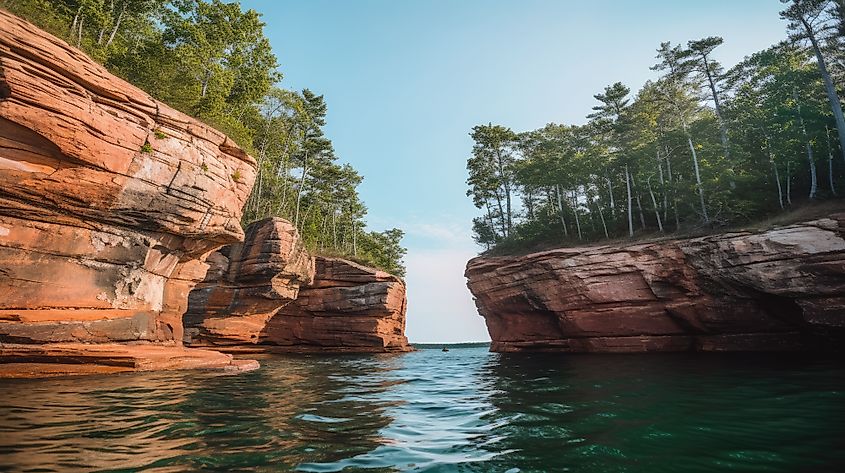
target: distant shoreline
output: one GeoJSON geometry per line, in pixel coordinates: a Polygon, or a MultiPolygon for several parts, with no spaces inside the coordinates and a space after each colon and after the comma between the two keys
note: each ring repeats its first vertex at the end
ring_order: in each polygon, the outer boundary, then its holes
{"type": "Polygon", "coordinates": [[[415,343],[411,342],[410,345],[417,349],[442,349],[443,347],[454,348],[474,348],[489,347],[491,342],[473,342],[451,343],[415,343]]]}

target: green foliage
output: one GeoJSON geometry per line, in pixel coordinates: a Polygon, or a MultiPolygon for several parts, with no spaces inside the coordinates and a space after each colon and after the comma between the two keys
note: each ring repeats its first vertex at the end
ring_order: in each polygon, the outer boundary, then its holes
{"type": "MultiPolygon", "coordinates": [[[[472,128],[475,144],[467,163],[469,174],[467,194],[483,214],[472,221],[475,241],[498,253],[522,252],[546,247],[673,232],[696,233],[766,218],[802,201],[834,198],[841,193],[845,154],[838,141],[836,113],[826,92],[823,69],[810,43],[785,42],[751,55],[726,73],[711,54],[724,41],[717,36],[689,42],[686,48],[666,42],[657,49],[658,63],[651,68],[661,72],[660,79],[648,82],[631,98],[629,89],[617,81],[594,96],[598,102],[585,125],[550,124],[540,129],[515,134],[504,126],[489,124],[472,128]],[[513,198],[513,206],[502,205],[507,194],[513,198]]],[[[815,21],[821,57],[842,58],[842,37],[823,35],[825,24],[840,24],[842,7],[830,0],[790,0],[783,16],[791,21],[794,41],[808,38],[799,21],[802,13],[815,21]]]]}
{"type": "MultiPolygon", "coordinates": [[[[216,0],[0,0],[0,6],[38,25],[79,48],[117,74],[162,101],[219,129],[258,159],[257,179],[244,210],[243,225],[270,216],[284,217],[296,225],[308,249],[354,259],[403,275],[401,231],[396,229],[381,233],[365,231],[366,208],[356,190],[363,178],[350,165],[338,165],[331,141],[323,135],[327,107],[323,97],[306,89],[300,92],[280,89],[274,86],[281,78],[259,12],[242,9],[239,3],[216,0]]],[[[241,169],[229,176],[237,183],[243,179],[241,169]]],[[[147,141],[139,151],[150,154],[154,149],[147,141]]],[[[158,129],[153,132],[157,140],[167,136],[158,129]]],[[[205,162],[200,167],[203,172],[210,172],[205,162]]]]}
{"type": "Polygon", "coordinates": [[[404,235],[404,231],[394,228],[383,232],[370,232],[362,233],[361,238],[359,243],[361,256],[372,265],[383,269],[388,272],[401,277],[405,277],[405,269],[402,263],[402,259],[406,253],[406,249],[401,246],[401,241],[404,235]]]}
{"type": "Polygon", "coordinates": [[[513,187],[515,171],[513,158],[517,143],[517,135],[507,127],[489,125],[474,126],[471,136],[475,142],[472,157],[466,162],[469,175],[467,183],[470,187],[466,196],[471,196],[476,207],[486,211],[486,220],[478,220],[474,223],[477,228],[476,239],[479,243],[492,244],[510,235],[513,227],[513,187]]]}

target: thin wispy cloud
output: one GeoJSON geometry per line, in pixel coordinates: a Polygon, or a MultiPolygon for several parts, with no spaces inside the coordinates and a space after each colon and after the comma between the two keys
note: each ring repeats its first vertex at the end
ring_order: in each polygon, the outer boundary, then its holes
{"type": "Polygon", "coordinates": [[[433,248],[447,248],[467,250],[475,250],[476,246],[471,235],[471,231],[465,219],[447,216],[435,220],[418,218],[410,218],[406,220],[394,220],[388,221],[377,216],[370,216],[370,227],[378,230],[396,227],[401,228],[405,233],[404,245],[412,252],[418,247],[433,248]]]}
{"type": "Polygon", "coordinates": [[[411,222],[405,224],[403,227],[408,235],[429,239],[452,244],[459,244],[472,243],[472,239],[468,231],[464,226],[454,223],[439,223],[411,222]]]}

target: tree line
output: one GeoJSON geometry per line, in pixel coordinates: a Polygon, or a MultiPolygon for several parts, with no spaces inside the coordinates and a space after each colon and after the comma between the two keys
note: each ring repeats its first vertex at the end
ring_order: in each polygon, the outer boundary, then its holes
{"type": "Polygon", "coordinates": [[[307,247],[317,253],[347,257],[403,276],[403,232],[396,228],[383,232],[366,231],[367,209],[356,190],[363,178],[351,165],[338,163],[331,141],[323,134],[327,109],[324,97],[309,90],[295,91],[279,87],[278,61],[264,33],[260,14],[254,10],[243,10],[238,2],[226,3],[219,0],[0,0],[0,6],[34,23],[78,47],[113,72],[162,101],[225,132],[255,157],[259,165],[255,185],[244,210],[243,225],[273,215],[290,220],[298,229],[307,247]]]}
{"type": "Polygon", "coordinates": [[[788,38],[725,70],[713,55],[724,40],[717,36],[688,41],[686,45],[663,43],[657,48],[656,63],[651,67],[660,77],[647,82],[635,95],[620,81],[593,95],[597,102],[584,125],[549,124],[538,130],[516,132],[503,125],[489,123],[472,128],[473,150],[467,162],[469,195],[482,214],[473,220],[474,240],[483,246],[506,251],[543,244],[588,242],[646,234],[694,231],[752,221],[805,201],[835,198],[845,192],[842,181],[845,168],[845,121],[841,107],[845,81],[845,0],[780,0],[786,5],[780,15],[787,22],[788,38]]]}

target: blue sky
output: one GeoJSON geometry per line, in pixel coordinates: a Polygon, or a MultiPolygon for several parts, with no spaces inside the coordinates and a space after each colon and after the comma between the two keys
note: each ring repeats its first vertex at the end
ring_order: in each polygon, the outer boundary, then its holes
{"type": "Polygon", "coordinates": [[[777,16],[782,5],[777,0],[553,1],[446,0],[288,1],[242,1],[244,6],[261,12],[284,78],[281,85],[293,89],[307,88],[326,97],[328,112],[326,131],[342,161],[351,163],[365,178],[359,190],[369,209],[368,225],[376,231],[398,226],[406,231],[409,300],[407,334],[412,342],[448,342],[488,340],[486,330],[474,307],[463,277],[465,261],[479,251],[470,238],[470,223],[476,212],[465,192],[465,162],[472,145],[468,133],[474,125],[493,122],[521,131],[537,128],[549,122],[581,124],[595,102],[592,96],[607,85],[620,80],[635,91],[655,74],[649,70],[661,40],[677,43],[712,35],[722,36],[726,43],[716,50],[716,58],[729,68],[743,57],[785,38],[785,25],[777,16]]]}

